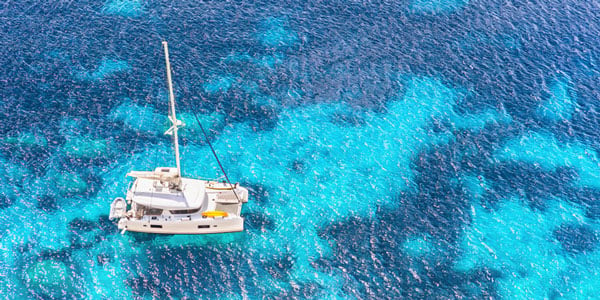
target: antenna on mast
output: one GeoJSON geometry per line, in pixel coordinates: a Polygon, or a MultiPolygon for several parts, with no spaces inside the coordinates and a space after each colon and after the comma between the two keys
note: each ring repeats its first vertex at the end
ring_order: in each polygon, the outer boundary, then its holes
{"type": "Polygon", "coordinates": [[[170,107],[168,117],[172,124],[172,126],[164,133],[173,136],[175,153],[177,173],[177,178],[175,184],[179,186],[181,179],[181,173],[180,158],[178,140],[178,127],[183,125],[181,121],[177,120],[176,116],[175,107],[175,101],[171,77],[171,70],[169,58],[168,45],[166,41],[162,42],[164,49],[166,64],[167,79],[168,83],[170,107]]]}

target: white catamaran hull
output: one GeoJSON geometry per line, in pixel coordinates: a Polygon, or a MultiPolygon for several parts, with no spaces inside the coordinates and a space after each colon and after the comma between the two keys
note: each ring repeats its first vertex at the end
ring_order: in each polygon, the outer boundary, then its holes
{"type": "Polygon", "coordinates": [[[139,220],[122,218],[118,223],[118,228],[122,230],[147,233],[168,234],[199,234],[222,233],[243,231],[244,225],[243,227],[244,220],[240,217],[230,217],[226,218],[218,219],[215,218],[179,220],[175,221],[169,220],[149,220],[143,219],[139,220]]]}
{"type": "Polygon", "coordinates": [[[235,232],[244,230],[244,220],[241,216],[242,205],[248,201],[248,189],[235,185],[231,186],[227,183],[215,182],[186,178],[181,179],[181,190],[169,188],[169,182],[161,183],[161,176],[174,170],[170,168],[157,168],[155,172],[140,174],[144,176],[137,179],[129,189],[126,199],[116,197],[111,206],[110,219],[119,219],[118,228],[124,232],[129,231],[149,233],[172,234],[197,234],[235,232]]]}

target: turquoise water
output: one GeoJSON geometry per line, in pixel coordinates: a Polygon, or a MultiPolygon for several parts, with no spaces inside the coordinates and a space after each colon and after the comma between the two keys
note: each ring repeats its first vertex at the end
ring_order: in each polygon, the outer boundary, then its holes
{"type": "Polygon", "coordinates": [[[2,39],[16,42],[1,49],[0,194],[0,294],[10,299],[117,299],[276,298],[353,299],[410,298],[590,299],[598,295],[600,212],[598,144],[598,78],[597,8],[584,2],[497,3],[493,1],[401,1],[397,3],[314,2],[260,3],[180,2],[114,0],[103,2],[2,3],[2,39]],[[163,134],[169,127],[164,65],[160,41],[169,40],[178,113],[185,126],[180,130],[183,173],[187,176],[218,179],[223,177],[193,115],[196,111],[230,178],[251,189],[250,199],[243,209],[245,232],[209,235],[174,235],[120,234],[108,215],[110,202],[126,192],[128,171],[174,165],[171,141],[163,134]]]}

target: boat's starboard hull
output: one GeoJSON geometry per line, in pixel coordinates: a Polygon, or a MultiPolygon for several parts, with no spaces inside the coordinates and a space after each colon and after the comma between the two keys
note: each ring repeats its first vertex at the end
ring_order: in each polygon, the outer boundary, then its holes
{"type": "Polygon", "coordinates": [[[118,224],[119,229],[127,231],[147,233],[166,234],[199,234],[222,233],[243,231],[244,227],[244,220],[240,217],[233,217],[229,218],[213,218],[186,220],[169,221],[147,220],[142,220],[122,218],[118,224]]]}

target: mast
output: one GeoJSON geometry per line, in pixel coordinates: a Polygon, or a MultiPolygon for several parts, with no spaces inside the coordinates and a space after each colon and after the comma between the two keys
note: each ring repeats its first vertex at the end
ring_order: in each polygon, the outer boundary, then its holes
{"type": "Polygon", "coordinates": [[[166,64],[167,79],[168,83],[169,95],[170,106],[169,119],[173,125],[164,133],[166,134],[173,135],[173,139],[174,145],[176,162],[177,174],[177,178],[175,183],[178,187],[180,183],[181,173],[180,158],[178,140],[178,126],[181,126],[181,121],[177,120],[176,116],[175,107],[175,101],[172,84],[171,75],[171,70],[169,58],[168,45],[166,41],[162,42],[164,49],[166,64]]]}

